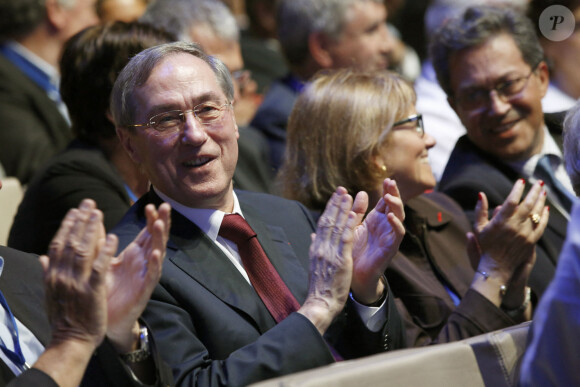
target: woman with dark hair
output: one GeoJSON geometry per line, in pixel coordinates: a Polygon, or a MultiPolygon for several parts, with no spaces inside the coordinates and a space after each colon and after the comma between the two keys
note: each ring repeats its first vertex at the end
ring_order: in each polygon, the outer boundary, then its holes
{"type": "Polygon", "coordinates": [[[66,45],[60,62],[61,76],[61,95],[68,109],[75,138],[64,152],[51,159],[49,163],[37,173],[29,185],[14,221],[9,238],[9,246],[26,251],[41,254],[46,253],[50,241],[68,210],[77,206],[85,198],[93,198],[104,215],[105,228],[109,230],[118,222],[134,201],[148,189],[148,181],[124,151],[117,138],[114,125],[108,111],[110,94],[116,77],[132,56],[146,48],[175,40],[172,35],[148,25],[137,23],[115,22],[86,29],[71,38],[66,45]]]}
{"type": "Polygon", "coordinates": [[[405,236],[397,254],[390,263],[385,273],[406,326],[407,345],[414,346],[457,340],[503,328],[531,318],[530,292],[526,284],[535,260],[535,244],[547,224],[548,209],[544,207],[545,193],[539,181],[520,202],[525,185],[518,180],[504,205],[495,211],[492,219],[488,220],[487,198],[482,193],[476,209],[477,217],[473,231],[464,212],[451,198],[438,192],[424,193],[436,187],[428,160],[428,151],[436,142],[424,130],[421,116],[415,109],[415,94],[411,85],[394,73],[340,71],[320,73],[309,83],[297,100],[289,120],[286,159],[279,176],[283,195],[301,202],[314,211],[320,211],[337,185],[342,185],[351,193],[366,191],[372,203],[382,196],[383,179],[390,178],[396,182],[405,208],[405,236]]]}

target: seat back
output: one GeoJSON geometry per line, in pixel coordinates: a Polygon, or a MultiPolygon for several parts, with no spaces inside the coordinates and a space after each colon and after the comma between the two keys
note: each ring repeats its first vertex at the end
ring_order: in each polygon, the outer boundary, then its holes
{"type": "Polygon", "coordinates": [[[14,177],[2,178],[2,188],[0,191],[0,245],[6,245],[10,229],[12,225],[16,212],[21,201],[22,200],[24,191],[18,179],[14,177]]]}
{"type": "Polygon", "coordinates": [[[400,386],[411,387],[416,386],[445,387],[450,386],[473,387],[509,387],[517,385],[519,363],[525,351],[529,326],[528,322],[519,325],[457,342],[396,351],[355,360],[347,361],[254,384],[253,387],[280,387],[284,386],[301,387],[344,386],[368,387],[375,386],[400,386]]]}

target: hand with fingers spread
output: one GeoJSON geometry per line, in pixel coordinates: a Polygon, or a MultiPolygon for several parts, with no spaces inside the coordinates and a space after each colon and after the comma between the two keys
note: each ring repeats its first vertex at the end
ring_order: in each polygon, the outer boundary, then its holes
{"type": "Polygon", "coordinates": [[[40,260],[45,272],[46,303],[48,315],[52,328],[52,339],[45,351],[34,364],[34,368],[38,369],[49,375],[60,386],[74,386],[79,385],[87,365],[94,351],[104,338],[107,326],[107,299],[106,278],[111,259],[117,248],[117,240],[115,236],[105,236],[101,212],[95,208],[95,203],[91,200],[84,200],[79,207],[68,212],[50,246],[48,255],[41,256],[40,260]]]}
{"type": "Polygon", "coordinates": [[[525,184],[523,180],[518,180],[503,204],[495,210],[492,219],[488,221],[488,207],[486,195],[482,193],[475,209],[476,217],[474,228],[474,236],[468,236],[471,246],[470,251],[479,251],[480,257],[477,277],[483,280],[474,281],[477,290],[497,305],[509,305],[510,310],[515,301],[516,307],[522,304],[528,277],[535,261],[535,245],[543,233],[548,222],[549,210],[545,205],[546,193],[541,182],[536,182],[522,201],[521,199],[525,184]],[[507,291],[503,294],[498,291],[498,284],[505,286],[507,291]]]}
{"type": "Polygon", "coordinates": [[[132,352],[137,342],[139,330],[137,320],[144,309],[161,275],[162,264],[170,226],[170,215],[171,209],[168,203],[163,203],[157,211],[154,206],[150,204],[145,209],[147,225],[138,235],[133,242],[124,249],[118,257],[112,259],[110,271],[107,282],[108,325],[107,330],[107,336],[115,346],[120,353],[132,352]]]}
{"type": "Polygon", "coordinates": [[[383,183],[383,196],[372,210],[361,223],[368,206],[368,196],[363,192],[357,194],[352,210],[357,214],[358,225],[355,230],[355,238],[353,251],[354,267],[353,271],[352,290],[355,299],[364,304],[371,304],[382,297],[384,290],[384,285],[380,279],[398,250],[405,233],[403,222],[405,217],[403,204],[395,181],[387,178],[383,183]]]}
{"type": "Polygon", "coordinates": [[[106,278],[110,261],[117,248],[117,238],[111,235],[106,238],[102,222],[102,213],[96,209],[94,200],[84,200],[78,209],[70,210],[64,219],[59,230],[50,245],[48,255],[41,256],[40,260],[45,272],[45,284],[48,316],[52,326],[53,341],[58,342],[70,339],[86,341],[96,347],[104,339],[107,323],[106,278]]]}
{"type": "Polygon", "coordinates": [[[317,328],[322,335],[329,325],[344,307],[349,293],[352,275],[352,256],[353,234],[357,219],[356,215],[352,210],[352,198],[343,187],[339,187],[329,200],[325,210],[319,220],[316,234],[312,234],[312,243],[310,249],[310,268],[308,296],[298,312],[306,316],[317,328]]]}
{"type": "MultiPolygon", "coordinates": [[[[34,366],[51,376],[61,386],[78,386],[93,352],[107,336],[120,354],[135,351],[139,342],[139,325],[137,321],[144,309],[159,278],[170,226],[170,205],[162,204],[157,211],[152,204],[146,207],[147,225],[134,240],[118,257],[114,258],[118,243],[117,237],[111,234],[105,235],[101,212],[97,210],[94,200],[84,199],[79,208],[70,210],[64,219],[59,230],[51,243],[48,254],[39,258],[45,272],[45,284],[48,315],[52,328],[52,341],[34,366]]],[[[155,366],[146,367],[136,363],[129,365],[140,380],[155,381],[155,366]]]]}

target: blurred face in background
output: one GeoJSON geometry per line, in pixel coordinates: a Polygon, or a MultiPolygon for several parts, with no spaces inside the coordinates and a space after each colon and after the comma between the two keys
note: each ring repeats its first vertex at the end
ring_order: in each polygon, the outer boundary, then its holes
{"type": "Polygon", "coordinates": [[[449,62],[452,94],[449,98],[449,102],[466,128],[468,137],[477,147],[499,159],[511,161],[524,160],[539,152],[543,144],[543,129],[544,123],[541,101],[547,90],[549,79],[546,63],[541,62],[534,68],[524,61],[521,53],[512,37],[506,34],[500,34],[477,46],[459,51],[451,56],[449,62]]]}
{"type": "Polygon", "coordinates": [[[332,64],[328,67],[335,68],[351,67],[362,70],[375,70],[386,69],[389,64],[389,57],[394,47],[394,42],[387,28],[386,20],[387,16],[386,7],[382,4],[369,1],[361,1],[353,4],[348,13],[348,20],[340,38],[335,41],[329,40],[327,48],[332,64]]]}

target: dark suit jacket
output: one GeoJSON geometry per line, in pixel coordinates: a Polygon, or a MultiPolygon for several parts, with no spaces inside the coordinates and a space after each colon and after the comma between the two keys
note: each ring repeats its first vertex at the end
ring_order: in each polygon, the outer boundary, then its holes
{"type": "Polygon", "coordinates": [[[298,94],[286,81],[288,77],[272,83],[252,121],[251,125],[262,132],[267,138],[270,148],[270,165],[277,171],[283,163],[286,144],[286,133],[287,123],[298,94]]]}
{"type": "Polygon", "coordinates": [[[15,217],[8,240],[8,245],[13,248],[38,254],[45,254],[49,244],[69,209],[77,207],[83,199],[90,198],[96,201],[97,207],[104,213],[104,223],[107,231],[113,228],[122,218],[131,205],[124,183],[116,169],[106,158],[100,149],[74,140],[66,151],[52,158],[46,167],[37,173],[29,185],[15,217]]]}
{"type": "Polygon", "coordinates": [[[238,160],[233,178],[234,187],[237,189],[268,193],[271,192],[274,175],[274,171],[269,165],[269,146],[265,136],[258,130],[250,126],[239,127],[238,152],[238,160]]]}
{"type": "Polygon", "coordinates": [[[279,45],[274,39],[265,39],[254,36],[247,30],[242,32],[240,40],[241,51],[244,64],[244,68],[251,71],[252,79],[256,81],[258,87],[257,92],[263,94],[272,82],[279,78],[283,77],[288,71],[288,67],[279,45]]]}
{"type": "MultiPolygon", "coordinates": [[[[4,259],[4,267],[0,280],[0,288],[14,316],[29,329],[45,347],[50,341],[50,326],[45,312],[43,278],[43,271],[37,256],[19,251],[6,247],[0,246],[0,254],[4,259]]],[[[142,386],[142,384],[135,382],[123,365],[110,343],[106,339],[97,350],[86,371],[82,386],[142,386]]],[[[29,370],[16,378],[8,367],[0,360],[0,385],[5,386],[9,381],[11,386],[51,386],[55,384],[49,376],[38,370],[29,370]]],[[[159,366],[157,370],[158,386],[165,386],[172,383],[171,376],[168,369],[159,358],[155,342],[151,341],[155,363],[159,366]]]]}
{"type": "Polygon", "coordinates": [[[26,76],[23,72],[0,54],[0,127],[0,162],[3,166],[7,176],[15,176],[24,184],[28,183],[34,172],[40,167],[52,156],[65,147],[72,137],[68,124],[57,108],[55,103],[47,96],[46,92],[26,76]]]}
{"type": "Polygon", "coordinates": [[[405,324],[408,346],[418,346],[459,340],[507,327],[517,323],[476,291],[469,289],[475,273],[467,254],[467,244],[466,233],[472,229],[469,221],[458,204],[444,194],[434,192],[419,196],[408,201],[405,206],[405,222],[406,234],[397,254],[385,272],[405,324]],[[445,288],[444,283],[462,300],[457,307],[445,288]]]}
{"type": "MultiPolygon", "coordinates": [[[[240,386],[261,380],[331,363],[333,358],[324,340],[310,322],[301,314],[293,313],[277,325],[254,290],[217,246],[195,225],[177,212],[173,210],[171,233],[161,280],[143,316],[156,336],[163,357],[173,368],[177,385],[219,385],[240,386]]],[[[270,195],[236,191],[245,218],[258,235],[258,239],[283,280],[300,303],[304,302],[308,287],[310,233],[314,230],[314,225],[305,208],[300,204],[270,195]]],[[[403,345],[402,325],[394,305],[390,301],[388,323],[377,333],[372,333],[365,328],[350,304],[329,330],[327,339],[346,358],[380,352],[403,345]]],[[[115,230],[122,246],[129,242],[144,224],[143,207],[150,202],[160,205],[160,199],[153,191],[136,203],[115,230]]]]}
{"type": "MultiPolygon", "coordinates": [[[[465,135],[459,139],[450,157],[438,187],[439,190],[447,194],[457,201],[472,219],[475,206],[478,199],[478,192],[483,191],[487,196],[491,212],[496,206],[501,205],[513,187],[516,180],[523,177],[507,165],[478,149],[465,135]]],[[[556,263],[566,235],[567,220],[559,211],[548,196],[546,203],[550,208],[550,216],[548,225],[542,237],[537,244],[537,258],[535,266],[530,276],[529,285],[538,297],[542,295],[554,275],[556,263]]],[[[562,126],[552,120],[553,116],[546,115],[546,123],[552,135],[558,144],[561,144],[562,126]]],[[[526,190],[530,188],[530,184],[526,181],[526,190]]]]}

